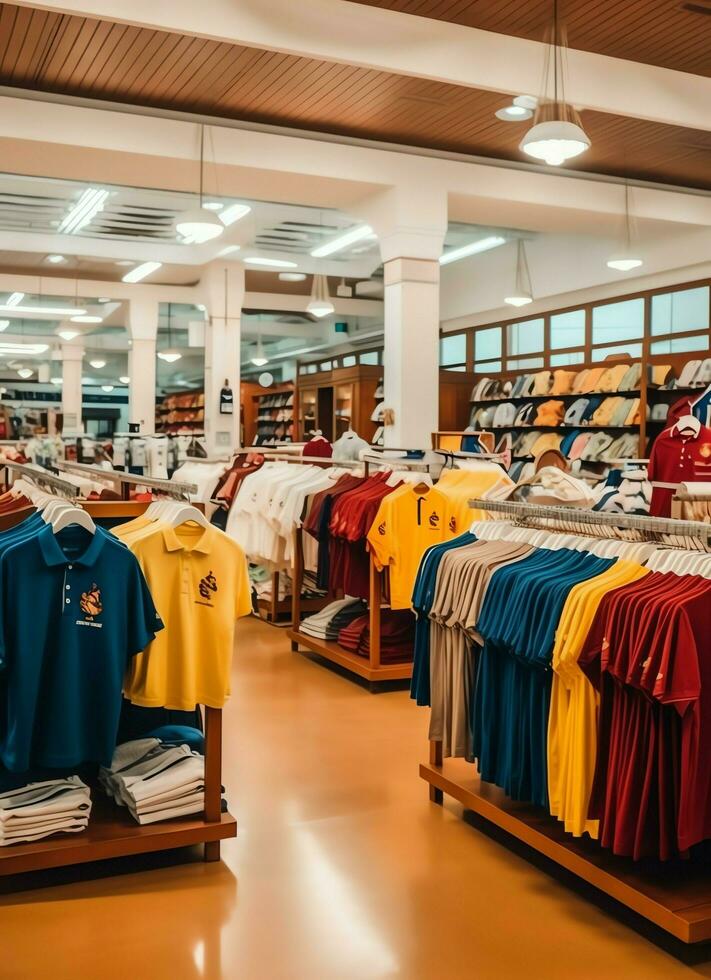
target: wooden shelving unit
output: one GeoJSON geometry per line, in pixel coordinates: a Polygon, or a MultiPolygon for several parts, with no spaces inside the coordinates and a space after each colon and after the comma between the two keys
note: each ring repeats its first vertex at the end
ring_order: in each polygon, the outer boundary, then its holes
{"type": "Polygon", "coordinates": [[[430,742],[430,762],[421,764],[420,775],[429,785],[431,801],[441,804],[445,794],[507,833],[683,942],[693,944],[711,940],[711,877],[708,866],[689,862],[637,862],[617,857],[588,838],[573,838],[564,831],[562,824],[537,807],[511,800],[497,787],[481,781],[471,764],[459,759],[443,762],[441,742],[430,742]]]}
{"type": "Polygon", "coordinates": [[[385,664],[381,664],[380,633],[380,623],[382,599],[382,573],[377,570],[371,555],[370,568],[369,609],[370,625],[370,654],[368,660],[334,643],[309,636],[299,630],[302,609],[300,592],[303,575],[303,549],[302,532],[299,528],[295,533],[294,558],[292,609],[292,628],[288,631],[292,652],[297,652],[302,648],[315,653],[373,684],[380,682],[409,679],[412,675],[413,665],[412,661],[385,664]]]}

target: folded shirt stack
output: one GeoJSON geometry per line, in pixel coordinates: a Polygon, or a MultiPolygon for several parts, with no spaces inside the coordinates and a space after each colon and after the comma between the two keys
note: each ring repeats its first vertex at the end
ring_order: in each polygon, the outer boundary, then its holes
{"type": "Polygon", "coordinates": [[[86,829],[91,811],[91,802],[89,789],[77,775],[64,778],[37,782],[0,794],[0,846],[7,846],[18,843],[35,841],[57,833],[76,833],[86,829]]]}
{"type": "Polygon", "coordinates": [[[649,513],[652,493],[652,487],[645,468],[636,466],[625,470],[614,469],[609,472],[604,483],[594,489],[598,500],[592,509],[607,512],[643,515],[649,513]]]}
{"type": "MultiPolygon", "coordinates": [[[[512,382],[484,377],[473,386],[469,400],[476,403],[489,400],[525,398],[530,396],[565,395],[572,393],[589,394],[595,392],[628,392],[637,390],[640,386],[642,366],[640,362],[588,368],[578,371],[559,369],[553,371],[543,370],[533,373],[519,375],[512,382]]],[[[684,384],[688,384],[687,378],[694,378],[693,384],[703,383],[701,379],[707,376],[711,382],[711,358],[704,362],[694,361],[684,375],[684,384]]],[[[650,370],[650,382],[661,385],[669,371],[669,366],[659,365],[650,370]]]]}
{"type": "Polygon", "coordinates": [[[565,411],[565,406],[564,402],[557,400],[549,400],[539,404],[534,424],[538,425],[555,426],[562,424],[565,411]]]}
{"type": "Polygon", "coordinates": [[[312,637],[329,641],[337,641],[341,630],[357,618],[363,616],[367,607],[361,599],[347,597],[341,600],[334,601],[315,614],[306,618],[301,622],[300,631],[312,637]]]}
{"type": "Polygon", "coordinates": [[[166,746],[157,738],[143,738],[121,744],[115,749],[110,768],[100,768],[99,781],[107,793],[118,805],[127,807],[136,821],[142,825],[201,812],[204,808],[204,757],[186,745],[166,746]]]}
{"type": "MultiPolygon", "coordinates": [[[[382,664],[406,661],[412,659],[414,650],[415,620],[414,614],[409,610],[382,609],[381,613],[380,636],[380,655],[382,664]]],[[[340,631],[338,638],[339,645],[367,659],[370,654],[370,628],[369,617],[367,613],[354,620],[351,624],[340,631]]]]}

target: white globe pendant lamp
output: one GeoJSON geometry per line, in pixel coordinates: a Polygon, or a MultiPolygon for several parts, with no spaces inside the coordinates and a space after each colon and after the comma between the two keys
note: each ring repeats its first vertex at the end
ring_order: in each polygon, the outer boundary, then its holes
{"type": "Polygon", "coordinates": [[[566,101],[563,53],[565,42],[561,35],[558,6],[558,0],[553,0],[553,20],[551,41],[547,46],[543,90],[534,118],[534,123],[521,142],[519,148],[528,155],[552,166],[559,166],[589,149],[592,143],[582,127],[578,112],[566,101]]]}
{"type": "Polygon", "coordinates": [[[631,271],[643,265],[643,261],[633,246],[633,237],[632,218],[630,213],[629,198],[629,185],[625,181],[625,206],[624,229],[624,241],[621,249],[610,257],[606,263],[609,268],[622,272],[631,271]]]}
{"type": "Polygon", "coordinates": [[[254,355],[250,359],[252,364],[258,367],[262,367],[268,363],[268,359],[265,353],[260,332],[257,338],[257,342],[254,355]]]}
{"type": "Polygon", "coordinates": [[[509,305],[516,307],[521,307],[530,303],[533,301],[530,273],[525,251],[525,244],[520,238],[517,243],[517,256],[515,286],[513,293],[505,298],[504,302],[509,305]]]}
{"type": "Polygon", "coordinates": [[[225,226],[214,211],[205,207],[203,201],[204,153],[204,126],[200,124],[200,160],[199,183],[199,203],[198,207],[190,209],[178,217],[175,224],[176,230],[188,243],[201,244],[219,237],[225,231],[225,226]]]}
{"type": "Polygon", "coordinates": [[[334,312],[335,308],[330,299],[327,277],[321,274],[315,274],[313,278],[313,283],[310,301],[305,310],[317,318],[322,318],[334,312]]]}

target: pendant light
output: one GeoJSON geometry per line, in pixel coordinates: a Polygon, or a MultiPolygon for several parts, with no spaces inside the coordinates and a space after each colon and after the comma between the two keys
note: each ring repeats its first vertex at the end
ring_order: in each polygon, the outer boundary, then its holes
{"type": "Polygon", "coordinates": [[[547,46],[542,97],[539,101],[532,128],[525,135],[519,147],[523,152],[552,166],[559,166],[569,159],[574,158],[590,148],[591,141],[583,129],[578,112],[566,102],[563,54],[564,43],[561,39],[559,16],[559,0],[553,0],[553,16],[552,41],[547,46]],[[553,67],[553,85],[552,100],[548,97],[551,62],[553,67]]]}
{"type": "Polygon", "coordinates": [[[630,271],[639,267],[643,264],[643,260],[638,256],[632,246],[632,219],[630,214],[629,201],[629,186],[627,181],[625,181],[625,207],[624,244],[622,250],[614,254],[608,259],[606,263],[608,267],[617,271],[625,272],[630,271]]]}
{"type": "Polygon", "coordinates": [[[330,299],[328,287],[327,276],[320,274],[315,274],[313,278],[313,283],[311,297],[306,309],[309,313],[318,318],[322,318],[334,312],[335,308],[330,299]]]}
{"type": "Polygon", "coordinates": [[[176,231],[189,243],[201,244],[216,238],[224,232],[225,226],[213,211],[204,207],[203,200],[204,154],[204,125],[200,124],[200,162],[199,185],[199,206],[189,210],[179,216],[176,222],[176,231]]]}
{"type": "Polygon", "coordinates": [[[172,304],[168,303],[168,347],[166,350],[157,352],[157,357],[168,363],[173,363],[181,359],[182,355],[177,349],[172,346],[172,304]]]}
{"type": "Polygon", "coordinates": [[[515,288],[513,294],[505,298],[504,302],[515,307],[521,307],[533,301],[531,279],[525,249],[525,244],[520,238],[517,243],[517,254],[515,288]]]}
{"type": "Polygon", "coordinates": [[[268,359],[265,353],[261,336],[261,330],[258,333],[255,355],[250,358],[252,364],[258,367],[262,367],[268,363],[268,359]]]}

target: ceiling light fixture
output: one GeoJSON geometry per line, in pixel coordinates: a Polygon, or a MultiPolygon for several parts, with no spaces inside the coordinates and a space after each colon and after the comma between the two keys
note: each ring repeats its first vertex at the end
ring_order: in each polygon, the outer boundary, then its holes
{"type": "Polygon", "coordinates": [[[533,111],[524,107],[513,104],[495,111],[495,116],[502,121],[513,122],[520,122],[532,118],[533,111]]]}
{"type": "Polygon", "coordinates": [[[80,314],[72,317],[69,319],[73,322],[88,324],[97,324],[103,322],[103,318],[97,315],[80,314]]]}
{"type": "Polygon", "coordinates": [[[22,292],[12,292],[4,305],[6,307],[14,307],[20,304],[24,298],[25,294],[22,292]]]}
{"type": "Polygon", "coordinates": [[[244,263],[250,265],[274,268],[298,268],[298,263],[280,259],[257,256],[250,256],[243,259],[244,263]]]}
{"type": "Polygon", "coordinates": [[[244,217],[251,212],[251,207],[244,204],[235,204],[223,209],[219,215],[219,219],[225,227],[229,227],[237,221],[244,217]]]}
{"type": "Polygon", "coordinates": [[[0,332],[4,331],[9,325],[10,324],[10,320],[6,319],[2,319],[1,321],[0,319],[0,332]]]}
{"type": "Polygon", "coordinates": [[[517,243],[517,257],[516,268],[515,289],[513,294],[505,298],[504,302],[515,307],[521,307],[532,302],[533,299],[530,272],[525,251],[525,244],[520,238],[517,243]]]}
{"type": "Polygon", "coordinates": [[[552,166],[559,166],[590,148],[591,141],[583,129],[578,112],[566,102],[563,51],[567,41],[561,37],[559,14],[559,0],[553,0],[553,14],[552,37],[546,48],[543,89],[532,127],[526,134],[520,144],[520,149],[527,154],[552,166]],[[552,99],[547,96],[551,72],[551,60],[553,69],[553,86],[552,99]]]}
{"type": "Polygon", "coordinates": [[[624,243],[620,252],[614,254],[606,262],[608,267],[617,271],[627,272],[640,267],[644,262],[635,252],[632,246],[633,232],[633,219],[630,213],[629,196],[629,184],[625,180],[625,207],[624,230],[624,243]]]}
{"type": "Polygon", "coordinates": [[[65,234],[76,234],[92,221],[96,214],[103,210],[105,202],[109,195],[109,191],[99,188],[87,188],[76,203],[59,223],[58,232],[65,234]]]}
{"type": "Polygon", "coordinates": [[[168,363],[173,363],[181,359],[182,355],[179,351],[172,346],[172,304],[168,302],[168,347],[166,350],[157,352],[157,357],[168,363]]]}
{"type": "Polygon", "coordinates": [[[295,272],[282,272],[278,274],[279,281],[292,282],[299,282],[304,281],[307,277],[305,273],[295,272]]]}
{"type": "Polygon", "coordinates": [[[106,304],[112,301],[111,300],[111,299],[106,297],[102,297],[98,299],[98,303],[102,304],[106,304]]]}
{"type": "Polygon", "coordinates": [[[28,368],[22,367],[16,371],[20,378],[24,379],[28,379],[32,376],[34,372],[28,368]]]}
{"type": "Polygon", "coordinates": [[[268,362],[268,358],[265,353],[262,342],[261,333],[258,334],[258,335],[255,353],[250,359],[252,364],[258,367],[265,366],[268,362]]]}
{"type": "Polygon", "coordinates": [[[49,349],[49,345],[38,343],[10,343],[0,342],[0,357],[9,357],[26,355],[33,356],[44,353],[49,349]]]}
{"type": "Polygon", "coordinates": [[[203,201],[203,207],[208,210],[214,211],[218,211],[222,210],[224,206],[223,202],[215,201],[203,201]]]}
{"type": "Polygon", "coordinates": [[[122,282],[133,283],[139,282],[151,274],[162,266],[162,262],[152,261],[148,261],[132,269],[122,277],[122,282]]]}
{"type": "Polygon", "coordinates": [[[52,264],[60,264],[66,261],[65,256],[58,254],[51,254],[46,257],[47,261],[52,264]]]}
{"type": "Polygon", "coordinates": [[[54,376],[56,377],[51,377],[50,380],[53,385],[61,385],[63,382],[63,378],[59,376],[54,376]]]}
{"type": "Polygon", "coordinates": [[[74,339],[80,335],[80,331],[72,329],[69,327],[62,327],[60,326],[55,332],[59,337],[66,341],[70,341],[74,339]]]}
{"type": "Polygon", "coordinates": [[[232,254],[240,250],[240,245],[229,245],[220,250],[217,254],[217,257],[224,257],[230,254],[232,254]]]}
{"type": "Polygon", "coordinates": [[[367,238],[373,234],[373,229],[368,225],[362,225],[351,229],[343,234],[319,246],[311,251],[310,255],[316,258],[320,258],[328,256],[342,250],[367,238]]]}
{"type": "Polygon", "coordinates": [[[114,386],[110,384],[105,384],[101,386],[101,390],[108,393],[113,391],[114,390],[114,386]]]}
{"type": "Polygon", "coordinates": [[[439,261],[440,265],[446,265],[472,255],[487,251],[505,244],[506,240],[503,236],[489,236],[463,246],[451,249],[440,256],[439,261]]]}
{"type": "Polygon", "coordinates": [[[29,306],[23,305],[5,305],[0,307],[0,313],[4,313],[14,317],[23,317],[26,315],[40,315],[68,317],[76,315],[82,315],[86,313],[86,309],[74,307],[29,306]]]}
{"type": "Polygon", "coordinates": [[[178,217],[175,225],[177,232],[191,243],[201,244],[218,237],[224,232],[225,225],[212,210],[204,207],[203,200],[204,166],[204,125],[200,123],[199,193],[199,202],[198,207],[190,209],[178,217]]]}
{"type": "Polygon", "coordinates": [[[130,383],[130,376],[123,375],[125,376],[119,376],[119,382],[124,385],[126,385],[130,383]]]}
{"type": "Polygon", "coordinates": [[[313,283],[310,301],[307,305],[306,310],[314,316],[318,318],[322,318],[334,312],[335,308],[330,299],[327,278],[324,274],[315,274],[313,278],[313,283]]]}
{"type": "Polygon", "coordinates": [[[89,361],[90,366],[98,370],[104,368],[106,365],[106,361],[99,359],[94,359],[89,361]]]}

